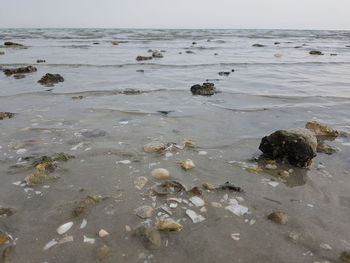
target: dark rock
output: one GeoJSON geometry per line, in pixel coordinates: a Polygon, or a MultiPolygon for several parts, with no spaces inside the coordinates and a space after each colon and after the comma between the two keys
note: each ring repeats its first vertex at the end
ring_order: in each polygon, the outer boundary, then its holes
{"type": "Polygon", "coordinates": [[[256,47],[265,47],[265,45],[261,44],[260,44],[256,43],[258,44],[254,44],[251,46],[256,47]]]}
{"type": "Polygon", "coordinates": [[[232,68],[231,72],[235,72],[234,68],[233,70],[232,68]]]}
{"type": "Polygon", "coordinates": [[[297,48],[302,48],[302,46],[295,46],[294,48],[299,49],[297,48]]]}
{"type": "Polygon", "coordinates": [[[0,55],[4,55],[6,53],[4,51],[0,51],[0,55]]]}
{"type": "Polygon", "coordinates": [[[320,51],[316,50],[312,50],[308,53],[311,55],[325,55],[320,51]]]}
{"type": "Polygon", "coordinates": [[[148,52],[149,53],[153,53],[153,50],[152,49],[148,49],[147,53],[148,52]]]}
{"type": "Polygon", "coordinates": [[[307,167],[311,165],[311,161],[316,155],[317,140],[315,135],[310,131],[306,129],[293,129],[289,130],[279,130],[275,132],[268,136],[262,138],[259,148],[267,157],[275,160],[282,161],[287,161],[291,164],[300,167],[307,167]]]}
{"type": "Polygon", "coordinates": [[[198,43],[196,42],[192,42],[192,45],[196,45],[198,43]]]}
{"type": "Polygon", "coordinates": [[[15,212],[16,211],[12,208],[0,208],[0,218],[3,217],[8,217],[12,216],[15,212]]]}
{"type": "Polygon", "coordinates": [[[106,131],[98,129],[93,129],[95,130],[82,132],[82,135],[85,137],[90,138],[94,138],[99,137],[106,136],[106,131]]]}
{"type": "Polygon", "coordinates": [[[154,57],[150,56],[137,56],[136,59],[138,61],[150,60],[154,57]]]}
{"type": "Polygon", "coordinates": [[[279,45],[281,43],[279,42],[274,42],[274,45],[279,45]]]}
{"type": "Polygon", "coordinates": [[[47,61],[40,59],[39,59],[35,62],[38,63],[45,63],[47,61]]]}
{"type": "Polygon", "coordinates": [[[143,93],[139,90],[135,89],[126,89],[122,91],[121,94],[128,95],[137,95],[143,93]]]}
{"type": "Polygon", "coordinates": [[[336,56],[339,55],[335,53],[331,53],[330,56],[336,56]]]}
{"type": "Polygon", "coordinates": [[[185,51],[185,53],[190,54],[194,54],[194,52],[190,50],[186,50],[188,51],[185,51]]]}
{"type": "Polygon", "coordinates": [[[221,76],[229,76],[231,72],[219,72],[218,74],[221,76]]]}
{"type": "Polygon", "coordinates": [[[204,82],[202,86],[198,84],[194,85],[191,87],[191,91],[193,95],[197,95],[210,96],[215,94],[216,89],[213,83],[207,82],[205,84],[204,82]]]}
{"type": "Polygon", "coordinates": [[[194,195],[202,195],[202,190],[197,186],[194,187],[187,192],[190,193],[194,195]]]}
{"type": "Polygon", "coordinates": [[[214,53],[215,56],[219,55],[217,54],[219,53],[214,53]]]}
{"type": "Polygon", "coordinates": [[[215,189],[228,190],[230,190],[236,192],[244,192],[242,188],[234,185],[235,184],[232,184],[228,182],[224,183],[223,185],[221,185],[215,189]]]}
{"type": "Polygon", "coordinates": [[[137,72],[143,73],[146,72],[142,69],[138,70],[135,71],[137,72]]]}
{"type": "Polygon", "coordinates": [[[98,42],[93,42],[94,46],[95,45],[101,44],[98,42]]]}
{"type": "Polygon", "coordinates": [[[350,48],[350,45],[349,45],[344,46],[350,48]]]}
{"type": "Polygon", "coordinates": [[[55,74],[47,73],[37,82],[39,83],[46,86],[52,86],[57,83],[65,81],[64,80],[64,78],[59,74],[55,74]]]}
{"type": "Polygon", "coordinates": [[[73,96],[72,99],[83,99],[84,97],[80,95],[81,96],[73,96]]]}
{"type": "Polygon", "coordinates": [[[21,79],[25,78],[25,75],[23,74],[15,74],[12,76],[16,79],[21,79]]]}
{"type": "Polygon", "coordinates": [[[18,43],[12,42],[5,42],[4,45],[7,46],[12,46],[23,47],[24,45],[18,43]]]}
{"type": "Polygon", "coordinates": [[[161,246],[161,238],[160,234],[158,230],[152,227],[147,227],[143,225],[142,225],[138,227],[137,227],[134,232],[134,236],[138,236],[141,237],[142,241],[144,242],[144,246],[147,248],[153,249],[158,248],[161,246]]]}
{"type": "Polygon", "coordinates": [[[24,67],[12,69],[4,69],[3,72],[7,75],[9,76],[14,74],[18,74],[29,73],[36,72],[37,70],[38,69],[32,66],[26,66],[28,67],[24,67]]]}
{"type": "Polygon", "coordinates": [[[272,221],[279,224],[287,224],[288,220],[288,215],[286,213],[280,212],[275,212],[273,213],[269,214],[267,218],[272,221]]]}
{"type": "Polygon", "coordinates": [[[158,111],[157,112],[163,115],[167,115],[172,112],[174,111],[168,110],[170,111],[160,110],[158,111]]]}

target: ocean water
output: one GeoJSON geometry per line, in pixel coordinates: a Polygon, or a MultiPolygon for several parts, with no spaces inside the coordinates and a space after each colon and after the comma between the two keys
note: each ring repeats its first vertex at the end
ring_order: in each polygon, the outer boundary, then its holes
{"type": "MultiPolygon", "coordinates": [[[[0,73],[0,112],[15,112],[15,118],[0,120],[0,207],[13,207],[17,212],[9,218],[0,218],[0,231],[10,234],[16,246],[13,262],[96,262],[96,249],[105,246],[111,247],[112,255],[106,262],[310,262],[326,260],[335,261],[343,250],[350,250],[350,228],[348,222],[350,215],[350,138],[340,137],[328,143],[341,148],[340,152],[330,155],[319,153],[309,169],[300,169],[283,165],[277,169],[294,169],[286,180],[270,175],[252,173],[235,164],[241,163],[245,166],[255,166],[251,159],[259,154],[258,146],[262,137],[280,129],[303,127],[308,120],[316,120],[349,133],[350,79],[350,31],[260,30],[203,30],[79,29],[0,29],[0,42],[11,41],[21,43],[28,48],[1,48],[0,65],[2,69],[31,65],[39,69],[20,80],[0,73]],[[182,232],[161,232],[162,246],[153,250],[145,247],[140,238],[125,230],[126,225],[134,229],[142,223],[153,226],[164,211],[159,207],[167,202],[165,197],[151,198],[148,193],[150,187],[159,181],[149,176],[150,172],[159,166],[170,170],[171,179],[180,182],[189,188],[207,183],[218,185],[228,181],[245,189],[240,194],[223,191],[203,191],[206,212],[185,203],[180,204],[170,216],[184,226],[182,232]],[[76,158],[59,164],[54,173],[58,178],[38,186],[30,187],[15,185],[35,170],[17,169],[31,163],[27,157],[49,156],[59,152],[73,154],[76,158]],[[179,150],[167,155],[145,153],[142,148],[147,142],[179,143],[185,139],[196,141],[197,148],[179,150]],[[105,198],[79,218],[72,218],[71,211],[77,201],[84,199],[88,195],[98,195],[105,198]],[[56,227],[69,221],[75,222],[67,234],[74,236],[74,241],[57,245],[47,250],[42,249],[50,240],[63,238],[56,233],[56,227]],[[192,96],[190,86],[207,81],[213,82],[219,92],[210,97],[192,96]],[[228,205],[227,199],[240,197],[239,203],[249,208],[249,212],[242,216],[236,216],[223,208],[228,205]],[[53,87],[45,87],[36,82],[46,73],[60,73],[65,80],[53,87]],[[265,218],[272,211],[282,211],[289,214],[288,225],[274,224],[265,218]],[[154,205],[155,211],[150,220],[140,219],[133,210],[142,205],[154,205]],[[138,62],[135,58],[140,55],[150,56],[149,50],[163,50],[164,57],[138,62]],[[186,209],[192,209],[207,219],[195,225],[185,213],[186,209]],[[177,161],[191,158],[197,167],[188,171],[182,170],[177,161]],[[149,181],[142,190],[135,188],[134,179],[144,175],[149,181]],[[95,137],[87,136],[84,132],[97,129],[104,131],[95,137]],[[102,227],[111,234],[102,239],[96,235],[102,227]],[[83,235],[97,239],[94,244],[83,243],[83,235]],[[83,217],[89,221],[86,228],[78,229],[83,217]],[[325,55],[317,56],[308,54],[312,50],[320,50],[325,55]],[[122,94],[128,89],[140,91],[134,95],[122,94]],[[222,208],[211,207],[211,202],[221,202],[222,208]],[[232,239],[231,233],[239,233],[239,240],[232,239]],[[331,245],[331,251],[321,247],[323,243],[331,245]],[[228,76],[218,75],[222,71],[231,71],[228,76]],[[36,59],[44,59],[47,63],[36,64],[36,59]],[[118,45],[112,45],[111,41],[123,41],[118,45]],[[257,42],[265,47],[253,47],[257,42]],[[122,160],[130,160],[130,164],[123,164],[122,160]],[[71,99],[81,95],[83,99],[71,99]]],[[[181,198],[190,198],[186,193],[181,198]]]]}

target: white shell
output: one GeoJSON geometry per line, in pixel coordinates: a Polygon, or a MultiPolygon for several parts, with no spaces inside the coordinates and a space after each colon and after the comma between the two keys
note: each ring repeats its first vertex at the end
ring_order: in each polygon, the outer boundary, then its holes
{"type": "Polygon", "coordinates": [[[201,215],[197,214],[195,211],[188,209],[187,211],[186,209],[186,214],[190,217],[193,222],[194,223],[198,223],[203,221],[206,219],[201,215]]]}
{"type": "Polygon", "coordinates": [[[102,229],[99,231],[99,237],[104,237],[109,235],[109,234],[106,230],[102,229]]]}
{"type": "Polygon", "coordinates": [[[74,240],[73,236],[67,236],[59,240],[59,244],[63,244],[69,242],[73,242],[74,240]]]}
{"type": "Polygon", "coordinates": [[[50,241],[44,246],[43,250],[46,250],[58,244],[58,241],[54,239],[50,241]]]}
{"type": "Polygon", "coordinates": [[[81,225],[80,224],[80,229],[81,229],[85,228],[87,224],[87,220],[85,219],[83,219],[81,225]]]}
{"type": "Polygon", "coordinates": [[[73,222],[72,221],[67,223],[66,223],[62,225],[56,229],[57,233],[61,235],[65,233],[73,226],[73,222]]]}
{"type": "Polygon", "coordinates": [[[238,204],[232,204],[230,205],[225,207],[225,209],[229,211],[238,216],[241,216],[247,213],[248,211],[248,207],[243,206],[238,204]]]}
{"type": "Polygon", "coordinates": [[[205,203],[204,200],[197,196],[194,196],[189,199],[195,206],[199,207],[204,206],[205,203]]]}
{"type": "Polygon", "coordinates": [[[93,238],[89,238],[84,235],[83,243],[84,242],[85,243],[94,244],[95,243],[95,239],[93,238]]]}

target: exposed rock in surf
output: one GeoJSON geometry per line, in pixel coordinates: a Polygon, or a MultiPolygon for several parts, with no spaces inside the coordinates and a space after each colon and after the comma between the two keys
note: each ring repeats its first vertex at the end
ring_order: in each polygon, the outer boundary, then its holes
{"type": "Polygon", "coordinates": [[[190,50],[186,50],[188,51],[185,51],[185,53],[189,54],[193,54],[196,53],[190,50]]]}
{"type": "Polygon", "coordinates": [[[5,118],[13,118],[15,115],[15,113],[7,112],[0,112],[0,120],[3,120],[5,118]]]}
{"type": "Polygon", "coordinates": [[[311,55],[325,55],[320,51],[316,50],[312,50],[308,53],[311,55]]]}
{"type": "Polygon", "coordinates": [[[219,72],[218,74],[221,76],[229,76],[231,72],[219,72]]]}
{"type": "Polygon", "coordinates": [[[151,56],[137,56],[136,59],[138,61],[150,60],[154,58],[151,56]]]}
{"type": "Polygon", "coordinates": [[[324,153],[330,155],[334,153],[342,151],[340,149],[340,148],[326,144],[323,142],[319,142],[317,146],[317,152],[324,153]]]}
{"type": "Polygon", "coordinates": [[[252,45],[254,47],[265,47],[265,45],[257,43],[252,45]]]}
{"type": "Polygon", "coordinates": [[[159,51],[155,50],[157,51],[153,51],[152,56],[152,57],[157,58],[162,58],[163,56],[163,54],[159,51]]]}
{"type": "Polygon", "coordinates": [[[6,74],[5,75],[9,76],[14,74],[18,74],[29,73],[36,72],[37,70],[38,69],[34,67],[30,65],[30,66],[23,67],[12,69],[5,69],[2,71],[6,74]]]}
{"type": "Polygon", "coordinates": [[[203,85],[196,84],[191,87],[191,91],[193,95],[197,95],[210,96],[215,94],[216,90],[216,88],[213,83],[207,82],[205,83],[203,83],[203,85]]]}
{"type": "Polygon", "coordinates": [[[259,149],[269,158],[280,161],[287,161],[291,164],[300,167],[307,167],[311,165],[312,159],[316,156],[317,140],[316,136],[309,130],[301,128],[302,129],[279,130],[275,132],[268,136],[263,137],[260,144],[259,149]]]}
{"type": "Polygon", "coordinates": [[[279,42],[274,42],[274,45],[279,45],[281,43],[279,42]]]}
{"type": "Polygon", "coordinates": [[[39,59],[35,62],[38,63],[45,63],[47,61],[40,59],[39,59]]]}
{"type": "Polygon", "coordinates": [[[25,74],[15,74],[12,76],[16,79],[21,79],[25,78],[25,74]]]}
{"type": "Polygon", "coordinates": [[[55,74],[47,73],[37,82],[45,86],[53,86],[53,85],[64,81],[64,78],[59,74],[55,74]]]}
{"type": "Polygon", "coordinates": [[[4,51],[0,51],[0,55],[5,55],[5,52],[4,51]]]}
{"type": "Polygon", "coordinates": [[[314,121],[310,121],[305,124],[305,128],[311,131],[317,136],[331,136],[336,137],[340,134],[339,133],[336,129],[334,129],[329,126],[321,124],[319,122],[312,120],[314,121]]]}
{"type": "Polygon", "coordinates": [[[13,47],[11,46],[18,47],[23,47],[24,45],[18,43],[7,41],[9,42],[4,42],[4,46],[10,46],[13,47]]]}

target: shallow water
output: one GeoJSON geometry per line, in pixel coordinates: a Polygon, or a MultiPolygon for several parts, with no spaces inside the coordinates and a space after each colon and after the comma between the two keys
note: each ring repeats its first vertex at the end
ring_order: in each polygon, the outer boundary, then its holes
{"type": "MultiPolygon", "coordinates": [[[[7,68],[34,64],[38,70],[19,80],[0,74],[0,112],[7,111],[16,113],[15,118],[0,120],[0,207],[12,207],[17,211],[12,217],[0,218],[0,230],[12,235],[16,247],[13,262],[96,262],[96,250],[104,245],[112,248],[112,257],[105,262],[308,262],[327,260],[335,261],[342,251],[350,249],[349,209],[350,205],[350,138],[340,138],[328,143],[340,148],[341,152],[330,155],[319,153],[310,169],[297,169],[285,180],[271,176],[252,173],[237,166],[234,162],[243,162],[247,165],[257,165],[251,159],[259,154],[258,146],[262,137],[278,129],[301,127],[312,119],[349,132],[350,80],[350,31],[178,30],[47,29],[0,29],[0,39],[25,44],[29,49],[0,48],[5,54],[0,57],[0,67],[7,68]],[[172,179],[180,182],[189,188],[207,183],[218,185],[228,181],[244,189],[245,193],[232,193],[225,191],[203,191],[207,212],[200,212],[198,208],[184,204],[173,210],[172,218],[179,219],[184,227],[181,232],[162,232],[162,247],[154,250],[147,249],[140,239],[124,229],[127,224],[133,229],[146,220],[136,217],[134,209],[145,204],[159,206],[165,203],[165,198],[159,196],[154,202],[147,193],[150,187],[158,181],[150,176],[150,172],[158,167],[169,169],[172,179]],[[13,167],[17,164],[24,165],[24,157],[49,155],[64,152],[75,155],[74,159],[60,163],[53,174],[59,177],[40,186],[24,187],[12,183],[23,181],[34,169],[24,171],[13,167]],[[179,150],[171,156],[146,153],[142,148],[147,142],[156,141],[179,143],[185,139],[196,141],[197,147],[179,150]],[[72,218],[72,210],[75,202],[83,199],[88,195],[98,195],[106,198],[77,218],[72,218]],[[189,90],[192,85],[201,83],[211,78],[220,92],[210,97],[192,96],[189,90]],[[74,224],[67,234],[74,236],[74,241],[42,250],[49,241],[62,238],[56,232],[57,227],[72,220],[74,224]],[[229,198],[242,197],[241,204],[249,208],[249,214],[237,216],[224,209],[228,201],[222,200],[227,193],[229,198]],[[61,74],[66,81],[49,88],[36,83],[46,72],[61,74]],[[289,224],[279,226],[265,218],[272,211],[282,211],[289,214],[289,224]],[[135,61],[137,55],[149,55],[148,49],[166,50],[163,58],[140,62],[135,61]],[[207,220],[195,224],[185,215],[185,207],[203,215],[207,220]],[[182,170],[177,161],[190,158],[197,167],[188,171],[182,170]],[[141,191],[134,187],[134,179],[143,175],[150,180],[141,191]],[[83,137],[84,132],[99,129],[107,132],[103,137],[83,137]],[[83,235],[97,239],[95,244],[83,243],[83,235]],[[101,227],[111,234],[103,239],[97,236],[101,227]],[[134,95],[120,94],[126,89],[135,89],[141,92],[134,95]],[[310,56],[309,50],[322,50],[324,56],[310,56]],[[290,238],[291,233],[299,233],[302,237],[295,241],[290,238]],[[222,202],[223,208],[211,207],[210,202],[222,202]],[[219,76],[218,72],[235,70],[228,76],[219,76]],[[86,228],[78,229],[84,217],[88,223],[86,228]],[[323,243],[329,244],[333,250],[325,250],[319,246],[323,243]],[[231,239],[231,233],[240,233],[240,240],[231,239]],[[45,59],[46,63],[36,64],[36,59],[45,59]],[[114,46],[111,41],[128,41],[114,46]],[[265,47],[251,47],[255,43],[262,43],[265,47]],[[271,180],[280,183],[275,187],[269,184],[271,180]],[[124,160],[131,160],[130,164],[117,163],[124,160]],[[276,53],[284,54],[281,58],[275,58],[276,53]],[[192,50],[195,54],[186,54],[186,50],[192,50]],[[81,95],[83,99],[71,99],[81,95]]],[[[148,224],[154,225],[159,208],[148,224]]],[[[191,195],[183,194],[181,198],[188,199],[191,195]]],[[[282,165],[278,170],[292,168],[282,165]]]]}

